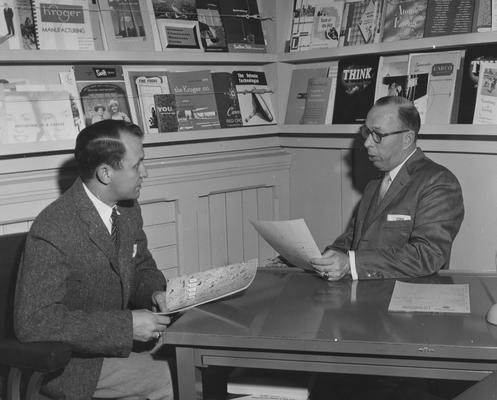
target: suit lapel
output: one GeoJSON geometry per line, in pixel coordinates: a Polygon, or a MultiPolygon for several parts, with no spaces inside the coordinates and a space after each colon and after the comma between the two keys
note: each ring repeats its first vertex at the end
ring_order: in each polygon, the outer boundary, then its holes
{"type": "Polygon", "coordinates": [[[133,250],[133,243],[130,243],[130,241],[133,237],[132,233],[130,229],[130,225],[124,214],[124,211],[121,211],[121,215],[118,220],[119,228],[120,236],[119,234],[120,243],[118,257],[118,263],[120,274],[123,284],[123,296],[126,301],[129,297],[129,291],[130,289],[128,284],[131,280],[130,274],[131,274],[130,268],[133,267],[129,264],[132,257],[132,255],[127,253],[133,250]]]}
{"type": "Polygon", "coordinates": [[[376,200],[372,198],[378,190],[381,183],[381,178],[375,186],[376,190],[372,192],[373,194],[366,204],[370,204],[370,214],[366,215],[367,217],[366,223],[360,232],[364,234],[376,219],[381,216],[384,211],[399,194],[411,179],[411,175],[415,168],[415,164],[420,160],[424,158],[423,152],[418,148],[414,154],[409,158],[399,171],[388,190],[383,199],[378,206],[372,203],[371,200],[376,200]]]}
{"type": "Polygon", "coordinates": [[[73,196],[76,209],[81,219],[88,226],[88,235],[90,239],[102,252],[108,259],[113,270],[121,277],[120,273],[118,259],[113,242],[107,229],[101,218],[90,199],[88,197],[82,185],[81,180],[75,184],[73,196]]]}

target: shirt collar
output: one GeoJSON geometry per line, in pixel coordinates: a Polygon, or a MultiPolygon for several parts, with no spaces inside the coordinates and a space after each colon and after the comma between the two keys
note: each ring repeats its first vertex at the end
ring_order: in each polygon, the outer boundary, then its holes
{"type": "Polygon", "coordinates": [[[390,171],[388,173],[390,176],[391,181],[393,181],[398,173],[402,167],[407,161],[408,159],[412,157],[412,156],[416,151],[417,149],[415,148],[400,164],[390,171]]]}
{"type": "Polygon", "coordinates": [[[110,234],[112,227],[111,215],[113,207],[109,206],[92,193],[86,185],[87,184],[83,183],[83,187],[90,200],[95,207],[100,217],[104,223],[110,234]]]}

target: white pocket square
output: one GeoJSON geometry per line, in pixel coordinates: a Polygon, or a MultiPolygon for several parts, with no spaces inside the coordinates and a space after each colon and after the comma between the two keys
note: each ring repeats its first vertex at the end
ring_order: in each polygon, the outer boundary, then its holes
{"type": "Polygon", "coordinates": [[[410,215],[394,214],[388,214],[387,217],[387,221],[409,221],[411,220],[411,216],[410,215]]]}
{"type": "Polygon", "coordinates": [[[137,252],[137,244],[134,244],[133,247],[132,258],[134,258],[136,256],[137,252]]]}

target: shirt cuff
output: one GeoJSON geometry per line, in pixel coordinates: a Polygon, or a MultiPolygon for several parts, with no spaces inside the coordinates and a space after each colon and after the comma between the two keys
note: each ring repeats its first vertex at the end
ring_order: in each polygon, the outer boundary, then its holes
{"type": "Polygon", "coordinates": [[[355,257],[355,252],[350,250],[351,251],[348,251],[349,260],[350,270],[351,275],[353,280],[358,280],[358,276],[356,268],[355,257]]]}

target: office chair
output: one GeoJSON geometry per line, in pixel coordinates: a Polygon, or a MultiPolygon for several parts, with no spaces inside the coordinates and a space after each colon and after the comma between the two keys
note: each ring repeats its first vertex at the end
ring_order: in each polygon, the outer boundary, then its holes
{"type": "Polygon", "coordinates": [[[24,399],[28,400],[37,398],[43,380],[47,374],[54,372],[65,367],[71,357],[71,349],[67,344],[51,342],[21,343],[16,339],[13,330],[13,306],[18,266],[27,233],[0,235],[0,367],[6,368],[8,372],[6,400],[19,400],[24,399]]]}

